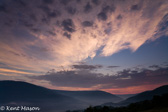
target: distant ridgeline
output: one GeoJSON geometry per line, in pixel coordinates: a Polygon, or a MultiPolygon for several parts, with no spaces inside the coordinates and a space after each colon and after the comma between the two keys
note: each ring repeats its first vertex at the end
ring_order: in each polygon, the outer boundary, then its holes
{"type": "Polygon", "coordinates": [[[123,99],[115,95],[102,91],[67,91],[57,90],[53,90],[38,86],[29,83],[18,81],[0,81],[0,106],[10,106],[15,107],[19,106],[40,107],[40,112],[64,112],[67,110],[84,109],[88,107],[89,105],[93,105],[94,106],[99,105],[103,103],[110,102],[118,102],[122,100],[123,99]]]}
{"type": "MultiPolygon", "coordinates": [[[[152,100],[146,100],[134,103],[132,103],[125,107],[124,106],[122,107],[103,106],[99,106],[91,107],[91,106],[84,110],[84,112],[168,112],[168,93],[166,94],[161,95],[163,96],[155,95],[152,100]]],[[[69,112],[81,112],[79,111],[66,111],[69,112]]]]}
{"type": "MultiPolygon", "coordinates": [[[[0,81],[0,107],[3,106],[8,106],[15,107],[20,106],[20,107],[24,106],[31,107],[38,107],[40,108],[40,112],[66,112],[64,111],[71,112],[140,112],[147,112],[143,110],[155,109],[153,110],[160,109],[167,109],[160,112],[168,112],[168,89],[168,85],[162,86],[153,90],[149,91],[146,91],[135,95],[124,100],[118,96],[102,91],[71,91],[53,90],[49,89],[39,86],[24,82],[18,81],[0,81]],[[81,110],[79,111],[66,111],[68,110],[81,110]]],[[[159,111],[155,111],[153,112],[157,112],[159,111]]]]}

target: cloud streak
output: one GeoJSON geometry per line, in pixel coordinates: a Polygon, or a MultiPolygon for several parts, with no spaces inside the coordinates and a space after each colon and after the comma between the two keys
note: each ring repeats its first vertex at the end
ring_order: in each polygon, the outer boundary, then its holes
{"type": "Polygon", "coordinates": [[[103,67],[102,65],[90,65],[83,64],[79,65],[73,65],[72,64],[73,68],[81,70],[92,70],[99,69],[103,67]]]}
{"type": "Polygon", "coordinates": [[[67,87],[82,88],[102,89],[109,89],[114,88],[112,89],[125,88],[136,87],[150,85],[168,84],[167,80],[168,76],[167,77],[168,72],[168,68],[166,67],[161,67],[161,65],[158,69],[152,70],[145,68],[144,68],[137,70],[131,69],[127,69],[117,72],[119,73],[108,75],[104,75],[100,73],[96,73],[91,70],[74,70],[64,71],[54,72],[50,72],[45,75],[39,76],[32,76],[28,78],[31,78],[39,80],[44,80],[48,81],[53,85],[57,86],[58,87],[69,88],[67,87]]]}
{"type": "Polygon", "coordinates": [[[145,1],[141,0],[130,1],[114,1],[112,2],[108,0],[103,1],[95,0],[90,0],[78,2],[77,1],[57,0],[52,1],[41,0],[37,2],[31,1],[26,1],[22,2],[18,1],[14,3],[9,4],[10,0],[4,0],[0,5],[0,20],[1,18],[0,25],[1,25],[0,32],[2,37],[0,43],[0,61],[14,67],[18,66],[27,69],[46,71],[53,68],[57,68],[59,66],[67,66],[72,65],[76,62],[82,61],[88,58],[88,57],[93,58],[97,55],[97,51],[101,49],[100,56],[109,56],[124,49],[130,49],[134,52],[135,51],[148,40],[154,40],[158,38],[162,35],[167,35],[167,27],[163,26],[166,21],[165,16],[168,12],[168,5],[167,0],[154,1],[152,0],[145,1]]]}
{"type": "Polygon", "coordinates": [[[8,69],[2,68],[0,68],[0,72],[15,73],[20,74],[32,74],[32,73],[21,71],[8,69]]]}

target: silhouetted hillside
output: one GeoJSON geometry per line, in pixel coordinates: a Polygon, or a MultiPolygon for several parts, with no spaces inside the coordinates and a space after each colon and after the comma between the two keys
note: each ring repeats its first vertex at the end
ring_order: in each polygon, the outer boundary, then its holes
{"type": "MultiPolygon", "coordinates": [[[[168,94],[165,94],[161,96],[155,95],[152,100],[146,100],[134,103],[132,103],[126,107],[117,107],[115,108],[113,107],[104,106],[100,107],[102,106],[91,107],[91,106],[84,110],[84,112],[167,112],[168,110],[168,94]]],[[[78,112],[76,111],[70,111],[73,112],[78,112]]]]}
{"type": "Polygon", "coordinates": [[[150,91],[146,91],[138,94],[125,100],[118,103],[108,102],[101,105],[106,106],[115,106],[113,107],[125,106],[131,103],[137,102],[145,100],[151,100],[152,99],[154,95],[160,95],[168,93],[168,85],[163,85],[165,86],[162,86],[150,91]]]}
{"type": "Polygon", "coordinates": [[[0,81],[0,105],[16,105],[16,106],[20,105],[33,106],[37,106],[41,107],[41,111],[47,112],[46,111],[52,112],[65,110],[72,109],[77,109],[83,108],[87,106],[84,102],[71,97],[59,94],[52,90],[48,89],[38,86],[24,82],[14,81],[0,81]]]}
{"type": "Polygon", "coordinates": [[[46,112],[44,111],[53,112],[51,111],[58,112],[56,111],[61,112],[62,110],[66,110],[83,109],[89,106],[90,105],[97,105],[110,101],[119,101],[122,99],[118,97],[109,93],[101,91],[66,91],[56,90],[52,90],[42,87],[34,85],[29,83],[18,81],[0,81],[0,105],[12,105],[16,106],[20,105],[33,106],[37,106],[41,107],[42,110],[40,110],[46,112]]]}
{"type": "Polygon", "coordinates": [[[101,104],[105,102],[111,101],[114,102],[118,102],[122,100],[121,98],[115,95],[102,91],[64,91],[56,90],[56,92],[67,96],[73,97],[73,98],[81,100],[86,102],[90,105],[97,105],[101,104]]]}
{"type": "MultiPolygon", "coordinates": [[[[106,92],[102,91],[68,91],[56,90],[52,90],[42,87],[34,85],[29,83],[17,81],[0,81],[0,105],[4,105],[17,106],[21,105],[30,106],[38,106],[41,108],[41,112],[47,112],[45,111],[52,112],[59,112],[69,110],[83,109],[89,106],[90,105],[94,106],[95,105],[99,105],[106,102],[111,101],[115,102],[121,100],[121,98],[106,92]]],[[[168,87],[167,85],[158,88],[151,91],[147,91],[136,95],[118,103],[109,103],[111,105],[116,106],[120,106],[127,105],[131,103],[140,101],[145,100],[150,100],[155,95],[160,95],[168,92],[168,87]]],[[[104,105],[108,104],[108,103],[104,104],[104,105]]],[[[110,109],[112,108],[114,107],[110,107],[110,109]]],[[[106,105],[105,108],[107,108],[106,105]]]]}
{"type": "Polygon", "coordinates": [[[167,93],[168,93],[168,85],[163,85],[165,86],[162,86],[150,91],[146,91],[138,94],[123,101],[121,102],[124,103],[128,103],[126,102],[131,103],[145,100],[151,100],[152,99],[154,95],[161,95],[167,93]]]}

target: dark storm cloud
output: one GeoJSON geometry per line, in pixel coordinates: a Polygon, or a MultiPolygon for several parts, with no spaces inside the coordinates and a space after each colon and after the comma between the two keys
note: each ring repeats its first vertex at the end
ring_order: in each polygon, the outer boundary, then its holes
{"type": "MultiPolygon", "coordinates": [[[[8,30],[13,27],[13,28],[17,26],[17,28],[23,29],[24,28],[26,30],[33,31],[30,29],[34,29],[37,21],[39,18],[35,17],[39,14],[36,14],[36,10],[37,8],[36,4],[32,3],[33,4],[29,4],[31,3],[24,0],[11,0],[13,1],[7,0],[2,1],[8,6],[6,6],[7,8],[7,13],[6,13],[2,16],[1,20],[3,21],[4,27],[8,29],[8,30]],[[5,19],[2,20],[3,19],[2,18],[6,18],[5,19]],[[32,12],[33,11],[35,12],[32,12]]],[[[39,3],[41,2],[37,2],[35,3],[39,3]]],[[[41,13],[40,11],[39,13],[41,13]]]]}
{"type": "Polygon", "coordinates": [[[53,18],[58,17],[61,15],[60,11],[56,10],[53,11],[49,13],[48,12],[48,16],[53,18]]]}
{"type": "Polygon", "coordinates": [[[116,8],[115,7],[114,5],[109,6],[108,4],[107,6],[106,6],[102,8],[102,12],[106,13],[110,12],[108,13],[113,12],[114,12],[116,8]]]}
{"type": "Polygon", "coordinates": [[[37,28],[31,28],[30,30],[35,33],[41,32],[41,30],[37,28]]]}
{"type": "Polygon", "coordinates": [[[47,33],[53,36],[56,36],[56,33],[52,31],[47,31],[47,33]]]}
{"type": "Polygon", "coordinates": [[[132,5],[130,9],[133,11],[137,11],[141,9],[140,8],[136,3],[136,5],[132,5]]]}
{"type": "Polygon", "coordinates": [[[92,3],[96,5],[99,5],[100,3],[100,1],[98,0],[92,0],[92,3]]]}
{"type": "Polygon", "coordinates": [[[91,21],[84,21],[83,23],[82,21],[82,26],[87,27],[89,27],[93,26],[93,22],[91,21]]]}
{"type": "Polygon", "coordinates": [[[24,6],[28,6],[27,5],[24,0],[14,0],[15,3],[20,4],[20,5],[26,7],[24,6]]]}
{"type": "Polygon", "coordinates": [[[117,68],[121,66],[119,66],[108,66],[108,68],[117,68]]]}
{"type": "Polygon", "coordinates": [[[57,10],[56,9],[51,11],[51,10],[48,6],[44,5],[39,7],[40,8],[46,13],[46,14],[48,18],[48,19],[53,18],[55,18],[61,16],[61,12],[57,10]]]}
{"type": "Polygon", "coordinates": [[[48,25],[49,25],[50,21],[48,18],[44,17],[40,19],[42,20],[41,21],[44,25],[44,23],[48,25]]]}
{"type": "Polygon", "coordinates": [[[27,21],[22,21],[22,23],[25,27],[32,28],[33,27],[33,23],[31,23],[27,21]]]}
{"type": "MultiPolygon", "coordinates": [[[[52,82],[50,83],[57,86],[70,87],[94,87],[98,85],[99,85],[99,88],[97,89],[109,89],[113,87],[114,88],[119,88],[135,86],[151,84],[154,84],[167,83],[168,75],[168,68],[160,68],[156,70],[152,70],[144,69],[142,71],[138,71],[129,69],[126,69],[120,72],[114,76],[115,75],[104,75],[100,73],[94,73],[87,69],[83,69],[67,71],[54,72],[50,72],[45,75],[39,76],[34,76],[28,78],[34,78],[40,80],[46,80],[52,82]]],[[[88,68],[90,67],[85,67],[88,68]]]]}
{"type": "Polygon", "coordinates": [[[66,32],[65,31],[63,35],[67,37],[69,39],[71,39],[71,34],[70,34],[66,32]]]}
{"type": "Polygon", "coordinates": [[[4,4],[0,4],[0,12],[7,12],[6,7],[4,4]]]}
{"type": "Polygon", "coordinates": [[[80,0],[76,0],[77,3],[80,3],[82,1],[80,0]]]}
{"type": "Polygon", "coordinates": [[[75,29],[75,27],[72,19],[65,19],[67,20],[63,20],[62,23],[63,24],[61,24],[65,31],[71,32],[71,33],[75,31],[74,27],[75,29]]]}
{"type": "MultiPolygon", "coordinates": [[[[123,69],[122,71],[118,71],[118,75],[129,75],[132,71],[130,68],[128,69],[123,69]]],[[[134,69],[134,71],[135,71],[135,70],[134,69]]]]}
{"type": "Polygon", "coordinates": [[[119,14],[117,17],[118,20],[121,20],[123,18],[122,15],[119,14]]]}
{"type": "Polygon", "coordinates": [[[102,12],[100,12],[97,16],[99,20],[103,20],[103,21],[107,20],[107,16],[106,13],[102,12]]]}
{"type": "Polygon", "coordinates": [[[137,86],[141,85],[154,84],[164,83],[168,82],[166,80],[168,77],[168,68],[164,68],[160,67],[159,69],[154,70],[150,70],[146,68],[140,69],[142,70],[137,70],[125,69],[122,71],[118,72],[118,75],[114,82],[116,86],[120,87],[124,87],[137,86]]]}
{"type": "Polygon", "coordinates": [[[157,65],[153,65],[149,66],[149,68],[159,68],[159,66],[157,65]]]}
{"type": "Polygon", "coordinates": [[[64,71],[53,73],[48,74],[41,76],[33,76],[29,78],[33,78],[41,80],[45,80],[50,81],[51,84],[54,85],[58,86],[71,87],[91,87],[98,84],[100,82],[103,83],[104,81],[102,82],[101,78],[102,78],[102,74],[100,74],[92,73],[86,70],[82,70],[84,71],[64,71]],[[99,76],[97,75],[101,75],[101,77],[97,77],[99,76]]]}
{"type": "Polygon", "coordinates": [[[61,13],[60,12],[56,10],[52,11],[51,10],[48,6],[44,5],[43,5],[39,7],[45,14],[45,17],[43,14],[43,17],[41,19],[41,23],[44,24],[44,23],[48,25],[53,17],[54,18],[55,18],[61,15],[61,13]]]}
{"type": "Polygon", "coordinates": [[[52,0],[44,0],[42,1],[46,4],[53,4],[54,1],[52,0]]]}
{"type": "Polygon", "coordinates": [[[48,7],[49,6],[43,5],[38,8],[42,9],[42,11],[44,11],[46,13],[50,12],[50,8],[48,7]]]}
{"type": "Polygon", "coordinates": [[[99,69],[103,67],[102,65],[87,65],[81,64],[83,65],[73,65],[73,68],[83,70],[92,70],[99,69]]]}
{"type": "Polygon", "coordinates": [[[87,13],[91,12],[92,8],[91,4],[90,3],[89,1],[84,7],[84,12],[87,13]]]}
{"type": "Polygon", "coordinates": [[[103,20],[103,21],[107,20],[108,17],[107,14],[115,11],[115,6],[113,5],[109,6],[108,4],[107,6],[103,7],[101,12],[97,14],[97,16],[99,20],[103,20]]]}
{"type": "Polygon", "coordinates": [[[74,15],[76,13],[76,9],[72,7],[67,7],[66,9],[69,14],[74,15]]]}
{"type": "Polygon", "coordinates": [[[60,3],[64,5],[66,5],[72,0],[60,0],[60,3]]]}
{"type": "Polygon", "coordinates": [[[32,13],[32,14],[29,15],[29,16],[32,20],[36,22],[37,20],[37,19],[36,15],[32,13]]]}

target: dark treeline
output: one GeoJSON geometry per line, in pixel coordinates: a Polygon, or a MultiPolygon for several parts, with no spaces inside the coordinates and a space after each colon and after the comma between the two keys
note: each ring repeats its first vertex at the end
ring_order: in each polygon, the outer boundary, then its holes
{"type": "Polygon", "coordinates": [[[86,112],[136,112],[148,110],[153,109],[157,109],[164,108],[168,107],[168,94],[165,94],[161,96],[154,96],[152,100],[147,100],[135,103],[133,103],[129,105],[126,107],[117,107],[115,108],[106,106],[102,107],[91,107],[91,106],[83,111],[86,112]]]}
{"type": "MultiPolygon", "coordinates": [[[[150,109],[154,110],[168,108],[168,94],[165,94],[161,96],[155,95],[152,100],[147,100],[139,102],[129,104],[128,106],[124,107],[118,107],[102,106],[97,106],[93,107],[91,106],[86,109],[83,111],[81,112],[140,112],[148,110],[152,110],[150,109]]],[[[80,112],[78,111],[70,111],[73,112],[80,112]]],[[[161,112],[163,112],[162,110],[161,112]]]]}

